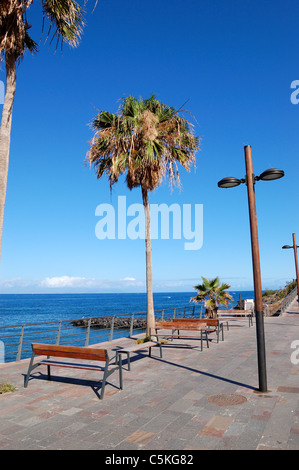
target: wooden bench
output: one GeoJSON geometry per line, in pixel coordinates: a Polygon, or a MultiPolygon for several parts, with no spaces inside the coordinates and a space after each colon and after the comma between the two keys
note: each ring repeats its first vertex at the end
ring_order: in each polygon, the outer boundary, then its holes
{"type": "Polygon", "coordinates": [[[207,327],[206,322],[201,324],[193,325],[187,325],[179,322],[175,322],[171,321],[167,322],[155,321],[155,327],[150,329],[150,338],[153,336],[157,337],[161,337],[175,339],[173,338],[181,339],[182,337],[186,339],[197,339],[197,335],[191,335],[189,336],[185,334],[181,335],[180,331],[191,331],[200,332],[201,350],[203,350],[203,333],[205,333],[205,336],[207,347],[209,347],[207,332],[207,327]],[[172,333],[158,333],[159,330],[170,330],[172,333]],[[174,333],[177,331],[177,334],[174,333]]]}
{"type": "Polygon", "coordinates": [[[50,369],[51,366],[82,369],[87,370],[99,371],[104,373],[102,383],[100,398],[101,400],[104,396],[104,392],[107,379],[114,371],[119,370],[119,389],[123,388],[121,357],[112,367],[112,362],[116,357],[110,358],[106,349],[102,349],[85,347],[66,346],[45,344],[32,343],[32,356],[30,361],[24,386],[27,387],[31,372],[37,367],[41,365],[47,365],[48,380],[51,380],[50,369]],[[49,358],[52,357],[67,358],[92,361],[97,361],[105,364],[104,366],[95,364],[61,361],[56,361],[49,358]],[[49,359],[43,359],[39,357],[36,363],[34,363],[35,356],[47,356],[49,359]]]}
{"type": "Polygon", "coordinates": [[[207,326],[207,333],[211,332],[210,326],[211,327],[216,331],[217,340],[217,344],[219,341],[220,331],[222,334],[222,342],[224,339],[223,322],[222,322],[218,319],[211,319],[205,318],[201,319],[187,318],[176,318],[178,319],[173,319],[173,323],[176,324],[180,323],[184,325],[191,325],[206,324],[207,326]]]}
{"type": "Polygon", "coordinates": [[[131,370],[130,363],[130,354],[136,352],[147,349],[149,349],[149,357],[151,357],[151,351],[152,347],[154,347],[159,346],[160,350],[160,356],[162,359],[162,347],[161,343],[150,341],[146,341],[148,342],[138,344],[134,344],[134,345],[117,350],[116,354],[118,356],[122,354],[127,354],[128,371],[129,370],[131,370]]]}
{"type": "MultiPolygon", "coordinates": [[[[249,327],[253,325],[253,311],[251,310],[218,310],[217,313],[217,317],[225,319],[228,318],[244,317],[248,317],[249,321],[249,327]]],[[[227,329],[229,329],[228,320],[227,322],[227,329]]]]}

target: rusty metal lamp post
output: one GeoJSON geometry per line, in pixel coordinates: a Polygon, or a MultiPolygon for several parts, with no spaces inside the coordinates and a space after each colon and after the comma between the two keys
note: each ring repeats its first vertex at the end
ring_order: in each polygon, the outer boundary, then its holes
{"type": "Polygon", "coordinates": [[[297,249],[299,246],[297,245],[296,244],[296,237],[295,233],[292,234],[293,240],[293,246],[285,245],[281,248],[284,249],[289,249],[293,248],[294,249],[295,267],[296,272],[297,288],[297,299],[299,302],[299,277],[298,262],[297,249]]]}
{"type": "Polygon", "coordinates": [[[218,187],[223,188],[229,188],[238,186],[242,183],[246,183],[247,187],[251,237],[253,272],[255,304],[256,326],[257,348],[258,364],[259,392],[267,392],[266,352],[265,348],[264,319],[262,294],[261,277],[259,249],[257,221],[255,194],[254,186],[256,181],[262,180],[267,181],[278,179],[284,176],[284,171],[274,168],[266,170],[259,176],[254,175],[253,170],[251,146],[247,144],[244,148],[246,171],[246,175],[245,179],[239,179],[232,177],[225,178],[218,182],[218,187]]]}

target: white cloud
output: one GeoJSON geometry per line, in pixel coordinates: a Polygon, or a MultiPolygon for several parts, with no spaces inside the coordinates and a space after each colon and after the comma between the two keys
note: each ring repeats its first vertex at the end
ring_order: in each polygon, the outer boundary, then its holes
{"type": "Polygon", "coordinates": [[[54,277],[48,277],[44,279],[40,282],[41,287],[54,288],[61,288],[68,287],[72,288],[85,287],[92,287],[95,281],[95,279],[90,279],[83,277],[76,277],[70,276],[64,275],[66,276],[54,277]]]}

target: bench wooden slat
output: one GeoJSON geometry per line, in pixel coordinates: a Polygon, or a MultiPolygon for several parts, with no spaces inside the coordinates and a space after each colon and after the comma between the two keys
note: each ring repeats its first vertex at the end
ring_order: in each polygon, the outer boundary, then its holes
{"type": "Polygon", "coordinates": [[[184,324],[185,323],[193,325],[194,324],[205,324],[208,326],[218,326],[219,322],[219,319],[210,319],[206,318],[200,319],[189,319],[183,318],[181,319],[173,319],[173,321],[176,325],[176,323],[180,323],[184,324]]]}
{"type": "Polygon", "coordinates": [[[184,330],[182,329],[188,330],[199,331],[204,330],[207,325],[207,321],[199,324],[191,324],[180,322],[178,319],[175,323],[175,321],[171,322],[156,322],[155,324],[155,328],[157,329],[161,329],[184,330]]]}
{"type": "Polygon", "coordinates": [[[89,364],[83,364],[77,363],[65,362],[46,360],[42,360],[37,362],[38,364],[42,365],[53,366],[70,368],[74,368],[99,371],[104,371],[106,367],[89,364]]]}
{"type": "Polygon", "coordinates": [[[168,328],[172,328],[176,329],[174,327],[174,323],[171,321],[167,322],[157,321],[155,323],[155,327],[159,327],[159,328],[163,326],[163,327],[168,328]]]}
{"type": "Polygon", "coordinates": [[[149,348],[150,347],[160,346],[159,345],[159,343],[150,341],[146,341],[148,342],[138,344],[134,344],[133,346],[123,348],[117,351],[120,352],[132,352],[149,348]]]}
{"type": "Polygon", "coordinates": [[[35,355],[61,357],[72,358],[101,361],[106,361],[108,357],[107,352],[105,349],[92,348],[71,346],[55,345],[43,344],[37,343],[33,343],[32,346],[35,355]]]}

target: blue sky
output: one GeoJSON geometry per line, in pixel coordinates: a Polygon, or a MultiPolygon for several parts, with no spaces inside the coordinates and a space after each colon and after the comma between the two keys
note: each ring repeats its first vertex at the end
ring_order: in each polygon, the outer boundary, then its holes
{"type": "MultiPolygon", "coordinates": [[[[152,203],[203,205],[203,246],[198,250],[184,250],[184,240],[152,240],[154,291],[190,291],[201,278],[218,276],[235,290],[251,290],[253,285],[247,194],[245,184],[230,190],[218,189],[217,182],[225,176],[245,177],[244,145],[252,145],[254,171],[257,175],[267,168],[277,167],[285,170],[285,177],[277,181],[256,183],[256,193],[263,288],[276,288],[295,277],[293,251],[280,249],[285,244],[292,244],[292,232],[299,234],[298,219],[296,209],[298,200],[299,106],[291,103],[291,82],[299,79],[298,37],[299,4],[291,0],[256,1],[186,0],[163,1],[159,0],[99,0],[95,11],[93,0],[86,8],[86,25],[80,46],[75,50],[64,46],[63,54],[41,41],[37,56],[27,54],[18,69],[17,86],[14,109],[9,172],[0,271],[0,289],[1,293],[70,292],[143,292],[145,288],[145,240],[99,240],[94,233],[99,218],[95,216],[96,207],[102,203],[112,204],[117,212],[118,196],[126,196],[128,205],[142,202],[140,190],[128,191],[123,179],[115,186],[111,196],[107,180],[96,180],[94,170],[84,163],[92,133],[89,124],[99,110],[117,111],[120,98],[129,95],[147,97],[154,93],[163,102],[179,109],[188,99],[184,108],[191,112],[184,116],[193,121],[195,134],[201,137],[201,149],[197,154],[197,168],[189,173],[181,171],[182,189],[171,192],[167,182],[149,196],[152,203]]],[[[39,1],[29,11],[29,21],[34,25],[30,33],[38,42],[41,30],[39,1]]],[[[5,81],[5,72],[2,64],[0,80],[5,81]]]]}

